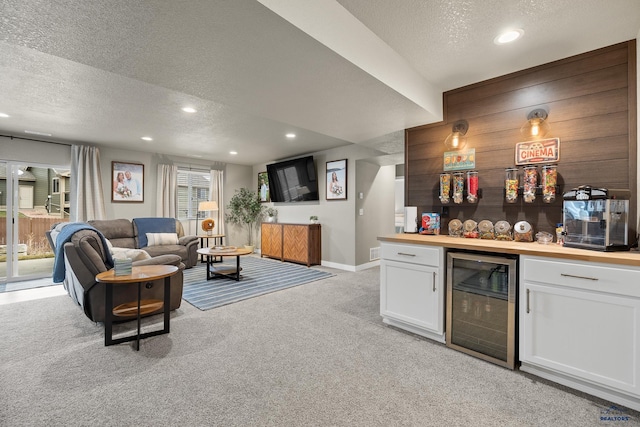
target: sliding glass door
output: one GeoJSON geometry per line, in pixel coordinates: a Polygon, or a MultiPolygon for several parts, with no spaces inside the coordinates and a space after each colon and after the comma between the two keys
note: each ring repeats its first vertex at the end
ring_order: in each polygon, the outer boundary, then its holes
{"type": "Polygon", "coordinates": [[[45,234],[55,222],[69,222],[69,169],[58,168],[47,165],[38,165],[13,162],[0,162],[0,283],[5,283],[0,290],[7,290],[6,283],[11,282],[52,276],[53,252],[45,234]]]}

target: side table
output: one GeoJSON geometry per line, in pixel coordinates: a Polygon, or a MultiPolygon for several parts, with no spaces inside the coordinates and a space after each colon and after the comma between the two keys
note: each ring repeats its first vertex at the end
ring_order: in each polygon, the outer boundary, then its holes
{"type": "MultiPolygon", "coordinates": [[[[216,246],[216,245],[223,246],[224,244],[224,240],[225,234],[210,234],[212,235],[204,234],[198,234],[197,236],[200,240],[200,249],[211,247],[209,245],[209,239],[213,239],[213,245],[216,246]],[[204,243],[206,238],[206,244],[204,243]]],[[[204,264],[205,260],[204,255],[200,254],[200,262],[204,264]]],[[[215,259],[211,262],[222,262],[222,258],[220,261],[215,261],[215,259]]]]}
{"type": "Polygon", "coordinates": [[[96,276],[96,281],[105,284],[105,346],[136,340],[136,350],[139,350],[140,339],[170,332],[170,277],[178,272],[178,267],[169,265],[145,265],[145,266],[132,267],[132,274],[115,276],[115,269],[100,273],[96,276]],[[137,318],[137,334],[120,338],[113,339],[112,328],[114,316],[129,316],[135,313],[137,318]],[[138,295],[137,300],[113,307],[113,285],[126,285],[137,282],[138,295]],[[164,329],[141,334],[141,316],[155,311],[164,307],[164,329]],[[141,300],[141,289],[142,283],[156,280],[164,278],[164,289],[163,300],[141,300]]]}

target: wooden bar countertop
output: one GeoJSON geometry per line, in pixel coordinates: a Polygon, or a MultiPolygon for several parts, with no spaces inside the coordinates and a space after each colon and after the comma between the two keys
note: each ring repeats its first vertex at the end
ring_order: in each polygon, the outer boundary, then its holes
{"type": "Polygon", "coordinates": [[[450,249],[463,249],[508,254],[539,256],[572,260],[615,264],[640,267],[640,251],[625,251],[605,252],[574,248],[564,247],[556,243],[542,244],[535,242],[526,242],[504,241],[472,238],[454,237],[442,235],[399,234],[378,237],[379,241],[394,243],[415,244],[430,246],[438,246],[450,249]]]}

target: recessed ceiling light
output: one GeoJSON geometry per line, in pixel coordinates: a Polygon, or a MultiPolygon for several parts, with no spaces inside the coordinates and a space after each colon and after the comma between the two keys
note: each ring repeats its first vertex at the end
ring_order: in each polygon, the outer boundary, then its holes
{"type": "Polygon", "coordinates": [[[190,107],[184,107],[183,106],[182,111],[189,113],[194,113],[198,111],[194,108],[190,107]]]}
{"type": "Polygon", "coordinates": [[[25,130],[25,133],[29,134],[33,134],[43,136],[52,136],[52,134],[48,133],[41,132],[35,131],[33,131],[25,130]]]}
{"type": "Polygon", "coordinates": [[[230,151],[229,154],[233,155],[237,155],[239,153],[236,151],[230,151]]]}
{"type": "Polygon", "coordinates": [[[499,45],[509,43],[521,38],[524,33],[523,29],[513,29],[504,32],[496,37],[494,40],[494,43],[499,45]]]}
{"type": "Polygon", "coordinates": [[[154,138],[147,136],[141,137],[142,140],[148,141],[152,141],[153,139],[154,138]]]}
{"type": "Polygon", "coordinates": [[[288,133],[284,136],[287,136],[285,137],[291,139],[296,137],[296,134],[292,133],[288,133]]]}
{"type": "Polygon", "coordinates": [[[9,115],[4,113],[0,113],[0,117],[5,118],[11,117],[9,115]]]}

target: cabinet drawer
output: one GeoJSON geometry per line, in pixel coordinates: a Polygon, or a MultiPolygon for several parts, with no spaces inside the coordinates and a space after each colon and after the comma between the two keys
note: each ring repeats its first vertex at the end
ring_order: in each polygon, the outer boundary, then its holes
{"type": "Polygon", "coordinates": [[[533,282],[578,288],[588,290],[619,294],[630,296],[640,297],[640,269],[607,264],[598,264],[575,261],[568,262],[551,260],[546,258],[528,257],[521,257],[522,278],[527,282],[533,282]]]}
{"type": "Polygon", "coordinates": [[[443,252],[443,249],[438,247],[437,248],[418,245],[395,244],[389,243],[383,243],[381,246],[381,259],[390,260],[425,265],[436,266],[436,267],[440,266],[443,252]]]}

